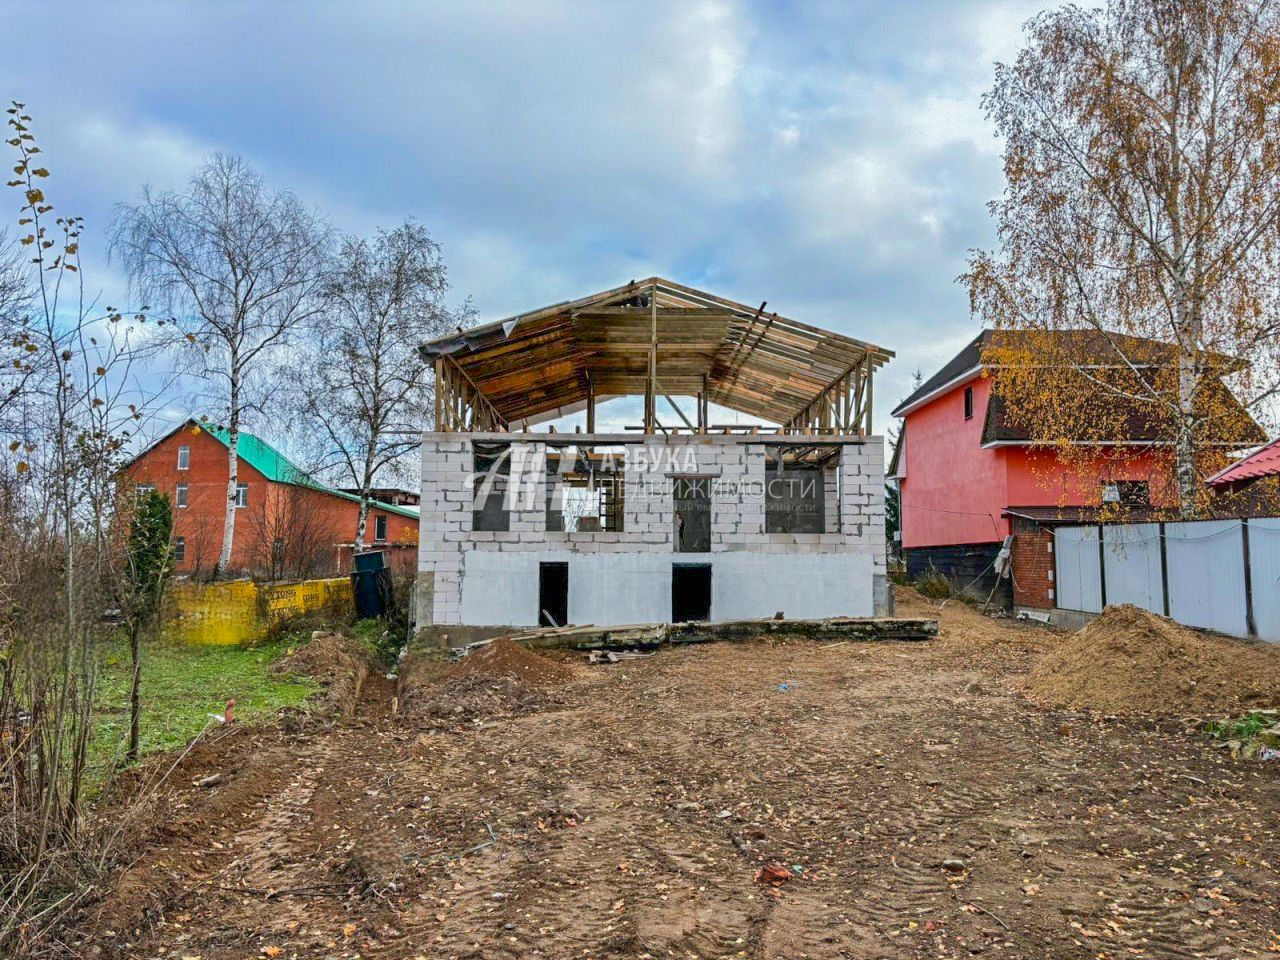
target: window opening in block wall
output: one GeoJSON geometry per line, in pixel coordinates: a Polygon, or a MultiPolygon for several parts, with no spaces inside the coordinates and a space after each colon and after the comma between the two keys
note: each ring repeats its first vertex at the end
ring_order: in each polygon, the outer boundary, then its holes
{"type": "Polygon", "coordinates": [[[510,475],[510,444],[502,442],[487,442],[475,441],[473,445],[473,530],[504,532],[510,530],[510,520],[507,505],[507,492],[510,475]]]}
{"type": "Polygon", "coordinates": [[[840,491],[839,468],[840,446],[809,444],[801,445],[772,446],[767,449],[765,475],[765,533],[823,533],[839,529],[839,499],[840,491]]]}
{"type": "Polygon", "coordinates": [[[712,486],[713,477],[674,477],[672,483],[673,505],[675,520],[675,551],[680,552],[709,552],[711,548],[712,486]]]}
{"type": "Polygon", "coordinates": [[[547,531],[580,532],[624,532],[625,488],[624,460],[619,450],[586,446],[567,446],[547,451],[546,527],[547,531]]]}

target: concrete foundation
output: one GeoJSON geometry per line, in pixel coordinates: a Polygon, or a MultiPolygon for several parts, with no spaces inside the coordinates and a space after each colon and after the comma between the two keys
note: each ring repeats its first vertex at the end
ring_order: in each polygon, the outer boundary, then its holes
{"type": "Polygon", "coordinates": [[[1078,630],[1082,628],[1095,618],[1098,614],[1060,608],[1055,608],[1050,611],[1050,623],[1061,628],[1071,630],[1078,630]]]}
{"type": "Polygon", "coordinates": [[[671,621],[675,567],[709,567],[709,621],[716,622],[785,616],[790,619],[885,616],[893,609],[885,566],[883,444],[880,437],[847,437],[683,435],[677,436],[425,433],[417,612],[419,627],[537,627],[544,606],[540,583],[544,564],[567,564],[567,623],[611,625],[671,621]],[[585,448],[614,457],[623,479],[619,529],[560,530],[563,519],[552,506],[557,490],[556,453],[569,459],[585,448]],[[823,516],[805,533],[765,532],[778,527],[776,481],[765,477],[770,446],[818,446],[808,461],[824,464],[813,480],[822,484],[812,498],[823,516]],[[503,510],[478,510],[477,491],[487,475],[476,475],[475,444],[502,444],[504,471],[493,483],[503,492],[503,510]],[[677,514],[676,483],[693,479],[707,481],[709,518],[677,514]],[[677,551],[682,523],[706,525],[705,551],[677,551]]]}

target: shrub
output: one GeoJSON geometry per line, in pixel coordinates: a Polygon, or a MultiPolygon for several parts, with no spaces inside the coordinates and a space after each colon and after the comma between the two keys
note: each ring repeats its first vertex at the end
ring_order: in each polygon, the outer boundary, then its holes
{"type": "Polygon", "coordinates": [[[954,592],[952,581],[930,564],[929,568],[915,583],[916,589],[924,596],[936,599],[950,598],[954,592]]]}

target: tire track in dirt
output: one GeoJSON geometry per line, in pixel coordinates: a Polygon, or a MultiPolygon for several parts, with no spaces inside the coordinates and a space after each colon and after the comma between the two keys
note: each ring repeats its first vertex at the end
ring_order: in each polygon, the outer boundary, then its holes
{"type": "MultiPolygon", "coordinates": [[[[966,657],[959,632],[922,646],[759,643],[670,650],[648,660],[599,669],[566,690],[564,708],[426,733],[379,713],[382,693],[352,721],[286,743],[272,789],[217,834],[242,861],[241,885],[351,883],[342,895],[267,899],[221,893],[191,907],[189,920],[159,925],[135,955],[243,959],[271,945],[291,957],[580,957],[921,958],[993,955],[1030,958],[1248,956],[1277,928],[1279,843],[1260,827],[1280,814],[1280,790],[1260,771],[1239,767],[1182,732],[1131,721],[1104,723],[1034,708],[1009,691],[1043,632],[1028,637],[999,623],[974,657],[966,657]],[[755,871],[766,861],[799,867],[796,878],[775,890],[755,883],[755,871]],[[963,870],[942,869],[948,857],[962,861],[963,870]]],[[[987,622],[963,610],[958,630],[977,631],[987,622]]]]}

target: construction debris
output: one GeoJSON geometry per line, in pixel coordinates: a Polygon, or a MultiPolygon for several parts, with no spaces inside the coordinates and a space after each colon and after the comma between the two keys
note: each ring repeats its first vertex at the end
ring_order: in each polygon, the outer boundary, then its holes
{"type": "Polygon", "coordinates": [[[821,641],[923,641],[938,636],[937,619],[903,618],[858,618],[840,617],[831,619],[755,620],[602,626],[593,625],[533,630],[513,635],[521,644],[536,649],[560,648],[581,650],[650,648],[659,646],[713,642],[743,642],[769,638],[802,639],[821,641]]]}
{"type": "Polygon", "coordinates": [[[593,649],[588,651],[587,662],[591,664],[610,663],[618,663],[627,660],[643,659],[654,656],[654,652],[647,653],[636,651],[616,651],[610,650],[606,651],[593,649]]]}

